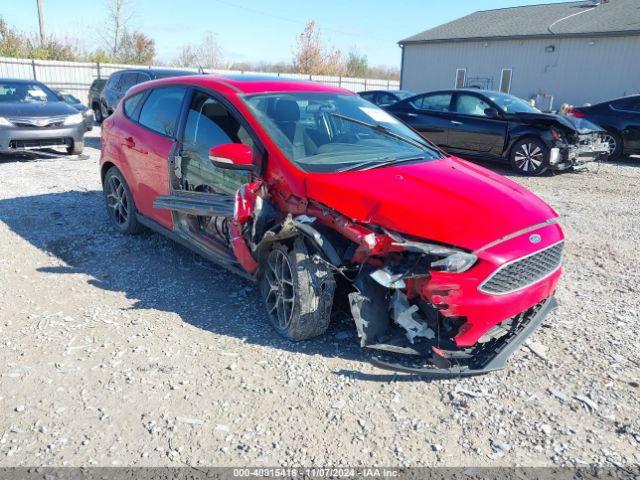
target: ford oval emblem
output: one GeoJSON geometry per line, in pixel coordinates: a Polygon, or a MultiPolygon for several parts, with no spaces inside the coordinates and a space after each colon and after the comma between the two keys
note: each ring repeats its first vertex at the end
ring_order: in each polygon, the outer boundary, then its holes
{"type": "Polygon", "coordinates": [[[537,234],[532,234],[529,238],[530,242],[534,244],[536,244],[540,243],[542,239],[541,235],[537,234]]]}

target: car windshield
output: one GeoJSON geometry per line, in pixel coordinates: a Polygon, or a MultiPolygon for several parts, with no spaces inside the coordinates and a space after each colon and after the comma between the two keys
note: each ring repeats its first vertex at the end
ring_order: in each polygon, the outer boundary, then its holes
{"type": "Polygon", "coordinates": [[[244,98],[260,123],[288,159],[307,172],[333,172],[381,165],[411,159],[422,161],[444,157],[441,152],[413,131],[382,110],[356,95],[318,92],[288,92],[253,95],[244,98]]]}
{"type": "Polygon", "coordinates": [[[44,102],[55,102],[60,101],[59,97],[53,92],[42,84],[27,82],[0,82],[0,103],[21,103],[44,102]]]}
{"type": "Polygon", "coordinates": [[[493,93],[486,95],[506,113],[541,113],[538,109],[534,107],[527,102],[517,97],[511,95],[499,93],[493,93]]]}

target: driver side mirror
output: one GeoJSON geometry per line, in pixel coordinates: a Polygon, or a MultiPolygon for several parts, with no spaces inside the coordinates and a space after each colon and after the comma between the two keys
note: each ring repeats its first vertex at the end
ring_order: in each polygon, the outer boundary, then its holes
{"type": "Polygon", "coordinates": [[[209,159],[215,167],[234,170],[243,170],[250,171],[254,169],[252,148],[244,144],[234,143],[215,146],[209,150],[209,159]]]}
{"type": "Polygon", "coordinates": [[[500,118],[500,115],[497,109],[492,107],[491,107],[484,110],[485,116],[489,118],[494,119],[500,118]]]}

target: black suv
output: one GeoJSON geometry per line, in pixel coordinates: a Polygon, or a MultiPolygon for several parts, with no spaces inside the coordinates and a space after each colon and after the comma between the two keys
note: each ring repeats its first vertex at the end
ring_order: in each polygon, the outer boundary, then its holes
{"type": "Polygon", "coordinates": [[[105,118],[112,114],[120,100],[131,87],[138,84],[146,81],[176,76],[194,75],[196,72],[182,70],[164,69],[131,69],[116,72],[111,75],[100,95],[100,108],[99,117],[96,113],[96,122],[100,123],[105,118]]]}

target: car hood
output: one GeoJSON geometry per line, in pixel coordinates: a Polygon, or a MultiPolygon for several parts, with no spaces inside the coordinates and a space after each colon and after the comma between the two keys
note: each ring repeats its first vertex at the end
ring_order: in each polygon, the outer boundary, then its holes
{"type": "Polygon", "coordinates": [[[454,157],[444,159],[380,168],[371,170],[329,174],[313,173],[307,175],[307,192],[309,197],[360,223],[373,224],[401,233],[470,250],[475,250],[507,235],[557,217],[554,210],[534,194],[508,179],[476,165],[454,157]]]}
{"type": "Polygon", "coordinates": [[[589,121],[583,118],[569,117],[555,114],[545,113],[517,113],[515,115],[519,121],[529,124],[554,126],[566,129],[579,134],[584,134],[604,131],[600,127],[589,121]]]}
{"type": "Polygon", "coordinates": [[[64,102],[27,102],[5,103],[0,103],[0,117],[51,117],[75,114],[78,111],[64,102]]]}

